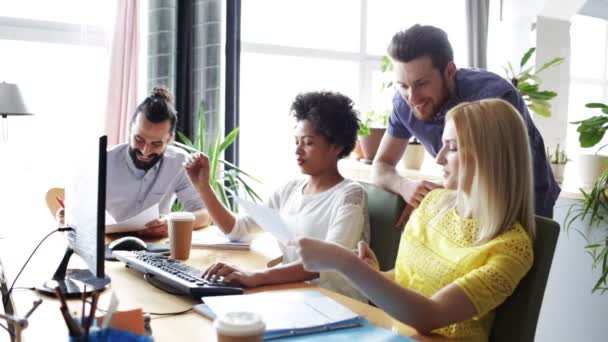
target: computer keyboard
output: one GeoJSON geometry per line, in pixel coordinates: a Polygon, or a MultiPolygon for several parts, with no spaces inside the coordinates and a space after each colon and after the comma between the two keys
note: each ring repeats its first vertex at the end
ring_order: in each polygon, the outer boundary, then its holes
{"type": "Polygon", "coordinates": [[[126,266],[132,268],[145,274],[152,275],[154,280],[180,292],[198,299],[203,296],[226,295],[241,294],[245,291],[241,287],[230,285],[217,281],[202,279],[202,271],[161,254],[144,251],[114,251],[115,257],[120,261],[124,262],[126,266]]]}

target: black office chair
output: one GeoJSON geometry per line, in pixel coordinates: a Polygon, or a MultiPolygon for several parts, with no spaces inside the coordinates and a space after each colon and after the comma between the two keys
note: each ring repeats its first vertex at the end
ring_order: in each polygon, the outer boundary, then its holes
{"type": "Polygon", "coordinates": [[[527,342],[533,342],[543,297],[547,282],[560,230],[559,224],[552,220],[536,215],[536,238],[534,242],[534,261],[532,267],[528,273],[521,281],[511,296],[501,305],[496,310],[496,314],[489,341],[494,342],[512,341],[527,342]]]}
{"type": "Polygon", "coordinates": [[[401,214],[405,206],[405,202],[401,196],[387,191],[382,188],[370,183],[360,182],[367,192],[368,198],[368,209],[370,224],[370,246],[377,257],[382,271],[390,270],[394,268],[400,240],[402,229],[394,227],[401,214]]]}

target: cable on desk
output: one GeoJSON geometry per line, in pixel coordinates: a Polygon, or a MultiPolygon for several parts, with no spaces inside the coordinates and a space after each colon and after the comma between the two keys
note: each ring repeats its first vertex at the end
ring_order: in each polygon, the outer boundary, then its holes
{"type": "Polygon", "coordinates": [[[190,308],[185,310],[176,312],[161,313],[149,312],[144,312],[144,314],[148,313],[146,314],[157,316],[162,316],[160,317],[154,317],[150,319],[158,318],[162,318],[168,316],[175,316],[185,314],[191,312],[189,311],[193,311],[193,308],[190,308]]]}
{"type": "Polygon", "coordinates": [[[45,236],[38,244],[34,249],[22,267],[13,281],[10,287],[3,300],[3,304],[5,307],[15,284],[21,274],[33,256],[37,250],[48,237],[57,232],[70,231],[74,229],[67,227],[63,227],[65,228],[59,228],[54,230],[45,236]]]}
{"type": "MultiPolygon", "coordinates": [[[[156,312],[143,312],[143,314],[147,314],[157,316],[175,316],[184,314],[188,313],[194,309],[192,307],[181,311],[173,312],[158,313],[156,312]]],[[[99,311],[106,314],[107,310],[98,307],[97,306],[96,311],[99,311]]],[[[163,318],[161,317],[155,317],[158,318],[163,318]]]]}

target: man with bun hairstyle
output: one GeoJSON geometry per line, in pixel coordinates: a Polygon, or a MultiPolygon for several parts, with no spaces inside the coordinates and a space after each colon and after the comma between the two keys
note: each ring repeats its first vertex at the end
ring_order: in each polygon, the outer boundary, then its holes
{"type": "Polygon", "coordinates": [[[174,137],[177,118],[177,113],[173,104],[173,96],[166,87],[155,87],[152,92],[137,108],[131,120],[129,142],[117,145],[108,150],[107,167],[106,210],[119,222],[129,218],[158,203],[161,217],[145,224],[145,229],[138,234],[148,237],[166,237],[168,233],[167,221],[163,217],[171,211],[171,206],[175,197],[183,204],[185,210],[195,214],[194,228],[209,225],[210,219],[202,201],[188,179],[182,165],[188,156],[186,152],[170,144],[174,137]]]}

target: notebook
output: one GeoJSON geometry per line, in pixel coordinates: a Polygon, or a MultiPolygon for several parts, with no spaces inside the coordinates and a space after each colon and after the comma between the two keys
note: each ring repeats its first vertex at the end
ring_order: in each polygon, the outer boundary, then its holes
{"type": "Polygon", "coordinates": [[[251,245],[251,240],[235,241],[230,241],[217,227],[213,226],[202,230],[193,232],[191,245],[192,247],[221,249],[240,250],[249,250],[251,245]]]}
{"type": "Polygon", "coordinates": [[[220,314],[231,310],[252,311],[260,313],[264,318],[267,328],[263,340],[273,340],[290,342],[299,341],[303,342],[323,340],[341,342],[366,341],[385,342],[410,342],[415,340],[375,325],[328,297],[316,291],[304,290],[302,291],[270,292],[236,296],[203,297],[204,303],[193,306],[195,311],[211,320],[215,319],[216,315],[211,306],[220,314]],[[311,319],[312,324],[304,324],[297,327],[285,328],[289,322],[300,321],[299,313],[310,314],[317,320],[311,319]],[[301,311],[292,307],[300,307],[310,304],[317,311],[309,312],[305,309],[301,311]],[[222,308],[221,305],[230,305],[230,308],[222,308]],[[237,299],[243,300],[239,306],[237,299]],[[320,326],[319,321],[326,321],[320,326]],[[296,316],[292,316],[295,312],[296,316]]]}
{"type": "Polygon", "coordinates": [[[316,291],[282,291],[278,292],[264,292],[252,294],[205,297],[202,298],[204,304],[195,305],[195,311],[211,319],[217,316],[233,311],[248,311],[255,312],[261,315],[266,325],[265,340],[281,338],[282,337],[300,335],[361,326],[364,320],[362,317],[330,298],[316,291]]]}

